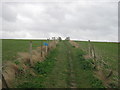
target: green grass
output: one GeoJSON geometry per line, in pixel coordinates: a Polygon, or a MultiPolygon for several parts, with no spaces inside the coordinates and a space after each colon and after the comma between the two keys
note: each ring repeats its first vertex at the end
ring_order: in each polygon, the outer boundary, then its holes
{"type": "MultiPolygon", "coordinates": [[[[85,60],[83,56],[84,54],[84,52],[82,50],[74,48],[74,46],[73,48],[71,44],[66,41],[61,41],[63,42],[60,42],[57,48],[58,49],[56,57],[55,56],[56,60],[54,66],[51,70],[52,71],[48,73],[50,74],[46,74],[46,77],[42,84],[44,87],[49,88],[69,88],[71,87],[70,82],[73,80],[75,80],[76,87],[79,88],[101,88],[105,87],[103,86],[101,81],[95,77],[94,77],[92,68],[91,64],[92,60],[85,60]],[[72,72],[74,75],[74,77],[70,76],[71,72],[70,71],[71,66],[68,65],[71,63],[73,67],[72,68],[73,72],[72,72]],[[69,62],[69,57],[71,57],[72,58],[72,62],[69,62]],[[71,52],[70,56],[69,54],[69,49],[71,52]]],[[[39,70],[43,73],[44,73],[42,69],[39,70]]],[[[44,70],[44,71],[48,70],[49,69],[45,68],[46,70],[44,70]]],[[[42,67],[40,66],[42,68],[44,65],[42,67]]]]}
{"type": "MultiPolygon", "coordinates": [[[[106,61],[107,65],[104,66],[103,69],[104,70],[106,75],[109,74],[105,71],[108,69],[110,70],[111,69],[114,73],[115,74],[111,76],[110,79],[112,79],[111,83],[116,86],[117,86],[118,81],[117,83],[118,77],[118,43],[104,42],[92,42],[90,43],[94,46],[96,55],[98,60],[99,60],[103,59],[105,63],[106,61]]],[[[89,43],[85,41],[80,41],[82,42],[76,42],[79,43],[79,44],[83,51],[84,50],[88,55],[88,45],[89,43]]]]}
{"type": "Polygon", "coordinates": [[[87,88],[103,88],[104,87],[101,81],[102,80],[100,80],[95,77],[94,76],[93,70],[94,70],[91,64],[92,62],[92,60],[90,59],[87,60],[82,57],[84,56],[79,53],[81,51],[77,51],[76,49],[75,53],[76,51],[76,57],[75,58],[77,59],[73,59],[77,61],[72,62],[75,64],[74,67],[76,71],[75,70],[76,74],[76,77],[78,78],[76,78],[78,86],[78,87],[87,88]]]}
{"type": "MultiPolygon", "coordinates": [[[[30,69],[25,72],[28,72],[24,74],[21,74],[17,77],[15,82],[14,87],[19,88],[70,88],[71,86],[70,84],[72,80],[74,80],[77,88],[104,88],[103,84],[102,84],[101,80],[97,79],[94,75],[93,70],[94,70],[91,64],[92,62],[92,60],[90,59],[86,59],[82,56],[88,52],[86,52],[82,51],[86,49],[87,51],[87,42],[77,42],[80,43],[80,46],[83,50],[73,47],[68,41],[62,41],[58,43],[57,48],[54,49],[50,51],[50,52],[46,58],[43,62],[39,62],[35,64],[33,68],[28,68],[30,69]],[[29,72],[29,70],[35,71],[36,76],[32,76],[29,72]],[[71,69],[73,72],[72,71],[73,76],[69,75],[71,74],[71,69]],[[69,61],[71,57],[71,62],[69,61]],[[72,64],[72,66],[69,65],[72,64]],[[71,53],[68,52],[70,51],[71,53]]],[[[3,40],[3,60],[15,60],[16,55],[17,57],[17,52],[28,52],[29,50],[29,40],[3,40]]],[[[39,46],[41,41],[33,41],[33,49],[34,49],[39,46]]],[[[18,65],[19,65],[19,62],[14,62],[18,65]]],[[[95,45],[100,47],[100,46],[95,44],[95,45]]],[[[42,41],[45,42],[47,41],[42,41]]],[[[105,52],[107,53],[106,50],[105,52]]]]}
{"type": "Polygon", "coordinates": [[[75,80],[76,87],[79,88],[101,88],[105,87],[103,86],[101,81],[94,77],[93,73],[93,69],[91,65],[92,60],[85,60],[83,56],[84,54],[85,53],[81,50],[74,47],[67,41],[61,41],[57,46],[57,48],[52,50],[48,55],[45,60],[46,61],[36,63],[34,66],[33,70],[36,72],[36,76],[31,76],[29,73],[29,72],[23,75],[21,75],[16,79],[17,85],[16,83],[15,87],[20,88],[69,88],[71,87],[70,82],[73,80],[75,80]],[[72,61],[70,63],[69,59],[70,61],[69,57],[73,58],[72,59],[72,61]],[[70,75],[71,73],[74,74],[74,77],[70,75]],[[68,65],[71,63],[72,65],[73,66],[68,65]],[[73,72],[70,72],[70,70],[73,70],[73,72]],[[70,55],[69,52],[69,51],[71,51],[70,55]]]}
{"type": "MultiPolygon", "coordinates": [[[[94,44],[95,50],[97,57],[102,57],[104,61],[108,63],[111,67],[113,70],[118,70],[118,44],[117,43],[103,42],[92,42],[93,46],[94,44]]],[[[86,51],[87,54],[88,52],[88,42],[83,42],[85,41],[81,42],[77,42],[79,43],[81,48],[86,51]]]]}
{"type": "Polygon", "coordinates": [[[67,49],[63,42],[59,42],[57,49],[58,47],[58,51],[56,57],[55,57],[57,61],[56,60],[55,65],[53,69],[49,74],[47,77],[44,82],[44,86],[48,88],[67,88],[68,86],[67,82],[68,80],[68,67],[67,54],[66,55],[67,49]]]}
{"type": "Polygon", "coordinates": [[[34,66],[33,70],[35,71],[37,76],[32,76],[28,73],[25,75],[19,76],[16,80],[17,84],[14,86],[17,88],[42,88],[46,86],[42,83],[46,80],[45,79],[51,71],[54,66],[56,60],[55,57],[57,53],[57,49],[54,49],[51,51],[50,52],[46,58],[43,62],[37,62],[34,66]]]}
{"type": "Polygon", "coordinates": [[[86,54],[86,53],[79,48],[75,48],[70,45],[69,46],[70,48],[68,49],[71,49],[72,53],[72,58],[73,56],[72,60],[73,58],[72,64],[73,62],[73,67],[76,77],[75,78],[77,85],[78,88],[104,88],[104,87],[101,80],[97,79],[94,75],[93,70],[94,70],[91,64],[92,63],[92,59],[86,59],[82,56],[86,54]]]}
{"type": "MultiPolygon", "coordinates": [[[[25,40],[13,39],[3,39],[2,42],[2,59],[3,61],[7,61],[7,60],[11,61],[15,60],[18,52],[29,52],[29,45],[30,41],[29,40],[25,40]]],[[[33,42],[33,49],[35,49],[37,47],[41,46],[41,41],[43,43],[44,42],[48,42],[44,40],[32,40],[33,42]]]]}

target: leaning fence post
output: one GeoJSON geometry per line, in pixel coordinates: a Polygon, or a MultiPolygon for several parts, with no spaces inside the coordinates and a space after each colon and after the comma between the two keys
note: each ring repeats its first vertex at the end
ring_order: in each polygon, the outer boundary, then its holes
{"type": "Polygon", "coordinates": [[[3,85],[4,86],[6,87],[4,88],[8,88],[7,82],[6,81],[2,73],[2,86],[4,89],[3,85]]]}
{"type": "Polygon", "coordinates": [[[96,60],[96,54],[94,45],[93,45],[94,57],[96,60]]]}
{"type": "Polygon", "coordinates": [[[106,77],[107,78],[109,78],[113,73],[112,69],[106,77]]]}
{"type": "Polygon", "coordinates": [[[32,41],[30,41],[30,62],[31,66],[33,66],[32,57],[32,41]]]}

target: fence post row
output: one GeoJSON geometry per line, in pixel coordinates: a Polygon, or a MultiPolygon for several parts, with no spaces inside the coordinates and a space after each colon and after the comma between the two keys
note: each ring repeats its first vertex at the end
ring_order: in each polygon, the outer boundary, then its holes
{"type": "Polygon", "coordinates": [[[88,48],[89,46],[88,50],[89,48],[89,57],[92,57],[93,58],[94,66],[95,64],[94,68],[96,68],[97,64],[96,60],[97,62],[95,52],[93,44],[91,44],[90,40],[88,40],[89,44],[88,48]]]}
{"type": "MultiPolygon", "coordinates": [[[[88,48],[89,46],[88,50],[89,48],[89,56],[93,58],[95,67],[93,67],[99,70],[100,70],[99,66],[100,65],[100,67],[103,67],[103,65],[109,65],[103,61],[103,59],[100,60],[102,61],[96,62],[98,61],[96,57],[94,45],[89,41],[91,40],[88,40],[89,44],[88,48]],[[97,64],[98,62],[99,64],[97,64]]],[[[111,69],[109,73],[106,77],[107,78],[109,78],[113,73],[113,71],[111,69]]]]}

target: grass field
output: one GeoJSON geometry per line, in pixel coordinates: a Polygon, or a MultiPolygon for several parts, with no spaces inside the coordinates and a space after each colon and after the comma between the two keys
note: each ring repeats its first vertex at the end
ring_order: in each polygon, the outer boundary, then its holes
{"type": "MultiPolygon", "coordinates": [[[[35,74],[33,77],[29,72],[21,74],[15,79],[15,82],[13,87],[18,88],[103,88],[105,87],[100,79],[97,78],[94,74],[94,69],[91,64],[92,63],[92,59],[86,59],[85,60],[84,55],[88,53],[88,42],[77,42],[80,46],[80,48],[76,48],[73,46],[67,41],[61,41],[56,45],[58,46],[54,49],[50,51],[43,62],[38,62],[32,67],[30,71],[33,71],[35,74]]],[[[92,42],[93,46],[94,44],[96,54],[98,57],[102,57],[106,63],[107,62],[110,66],[111,69],[112,67],[112,70],[117,72],[118,68],[117,66],[118,62],[118,44],[114,43],[96,42],[92,42]]],[[[12,61],[16,59],[18,51],[19,52],[29,52],[29,40],[3,40],[2,43],[3,62],[6,61],[12,61]]],[[[33,43],[33,49],[40,46],[41,42],[46,42],[48,41],[34,40],[33,43]]]]}
{"type": "MultiPolygon", "coordinates": [[[[29,52],[29,44],[30,40],[20,40],[16,39],[18,40],[14,39],[3,39],[2,42],[2,60],[4,61],[8,60],[12,61],[15,60],[18,52],[29,52]]],[[[44,42],[48,42],[44,40],[33,40],[33,49],[35,49],[37,47],[41,46],[41,41],[43,43],[44,42]]]]}
{"type": "MultiPolygon", "coordinates": [[[[115,84],[116,86],[118,83],[118,43],[106,42],[92,42],[90,43],[94,46],[96,55],[98,60],[104,60],[104,62],[106,62],[108,66],[102,69],[105,71],[106,74],[106,70],[107,68],[112,70],[113,72],[113,74],[110,78],[113,80],[111,82],[115,84]]],[[[82,42],[78,42],[81,48],[88,54],[88,49],[89,43],[85,41],[80,41],[82,42]]],[[[113,86],[114,88],[114,85],[113,86]]]]}
{"type": "MultiPolygon", "coordinates": [[[[105,61],[106,62],[113,68],[111,69],[118,70],[118,43],[103,42],[91,42],[94,46],[97,57],[102,57],[105,61]]],[[[80,41],[82,42],[77,42],[79,43],[81,48],[87,53],[88,53],[88,42],[84,41],[80,41]]]]}
{"type": "Polygon", "coordinates": [[[104,86],[102,84],[101,80],[97,79],[93,74],[92,67],[89,61],[84,59],[83,54],[84,56],[84,51],[83,53],[81,49],[78,49],[72,46],[69,42],[65,41],[61,41],[57,46],[57,48],[51,51],[47,57],[46,57],[45,61],[40,63],[38,62],[34,67],[34,69],[37,74],[36,75],[38,76],[32,77],[27,75],[27,79],[24,75],[19,79],[18,77],[17,82],[18,82],[16,86],[20,88],[37,88],[70,88],[74,87],[75,88],[98,88],[96,87],[103,88],[104,86]]]}

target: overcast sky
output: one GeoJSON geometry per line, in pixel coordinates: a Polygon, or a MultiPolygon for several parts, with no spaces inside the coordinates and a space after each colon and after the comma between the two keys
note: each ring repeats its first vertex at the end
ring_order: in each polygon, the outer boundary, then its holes
{"type": "Polygon", "coordinates": [[[0,26],[0,28],[2,24],[2,37],[0,38],[10,38],[8,39],[17,38],[27,39],[29,38],[36,39],[43,38],[47,38],[55,36],[56,37],[60,36],[64,38],[68,36],[72,39],[83,40],[88,40],[109,41],[118,41],[118,0],[99,0],[101,1],[95,0],[64,0],[60,1],[54,0],[49,0],[49,3],[45,0],[44,1],[38,0],[27,0],[22,0],[18,2],[17,0],[12,0],[11,2],[7,2],[10,0],[2,0],[2,14],[0,14],[0,21],[2,18],[2,23],[0,26]]]}

